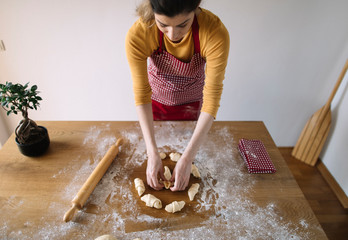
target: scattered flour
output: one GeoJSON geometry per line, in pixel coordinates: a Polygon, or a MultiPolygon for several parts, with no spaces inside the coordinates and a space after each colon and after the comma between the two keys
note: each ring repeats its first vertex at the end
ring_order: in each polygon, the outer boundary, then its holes
{"type": "MultiPolygon", "coordinates": [[[[126,159],[125,164],[121,164],[116,159],[110,167],[86,203],[84,208],[76,214],[74,221],[66,223],[62,222],[62,217],[68,208],[65,203],[70,202],[86,179],[96,166],[109,147],[117,141],[114,135],[109,135],[110,125],[91,127],[84,140],[83,144],[90,153],[89,158],[72,160],[70,165],[57,171],[51,178],[56,179],[68,173],[75,172],[75,176],[65,188],[61,190],[59,201],[53,202],[49,205],[50,214],[42,216],[39,226],[35,226],[29,221],[24,223],[25,227],[18,231],[13,231],[11,225],[16,219],[5,220],[0,218],[0,239],[61,239],[68,235],[78,239],[91,239],[104,234],[111,234],[121,239],[131,239],[139,237],[143,240],[148,239],[203,239],[232,239],[312,239],[313,228],[302,218],[295,222],[285,222],[279,212],[275,203],[270,202],[265,206],[259,206],[250,200],[248,196],[253,190],[255,183],[245,169],[245,165],[233,143],[233,136],[228,128],[215,129],[213,134],[217,136],[224,144],[206,141],[196,157],[195,163],[200,170],[202,180],[199,198],[194,210],[198,213],[210,210],[216,213],[205,220],[198,227],[173,231],[165,227],[135,232],[127,232],[127,222],[131,221],[151,225],[166,224],[166,220],[138,213],[136,197],[131,190],[133,179],[129,178],[134,167],[141,166],[146,160],[145,155],[146,151],[139,124],[123,130],[118,134],[124,138],[125,142],[121,149],[122,157],[126,159]],[[220,149],[213,153],[205,149],[220,149]],[[117,212],[115,205],[123,207],[117,212]],[[86,232],[94,234],[86,236],[86,232]]],[[[169,149],[175,149],[179,152],[183,152],[189,141],[195,125],[193,123],[184,128],[172,122],[164,122],[155,126],[156,140],[160,150],[165,152],[169,149]]],[[[14,198],[3,201],[13,202],[11,206],[18,207],[24,205],[23,200],[14,198]]],[[[177,220],[184,219],[188,215],[182,214],[177,220]]]]}

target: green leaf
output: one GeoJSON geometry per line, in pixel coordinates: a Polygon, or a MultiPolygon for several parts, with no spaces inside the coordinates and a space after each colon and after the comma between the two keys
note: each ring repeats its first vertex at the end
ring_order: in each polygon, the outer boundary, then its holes
{"type": "Polygon", "coordinates": [[[34,85],[29,88],[29,82],[23,85],[18,83],[14,84],[10,82],[6,82],[6,84],[0,84],[0,103],[2,107],[6,110],[7,115],[12,113],[17,114],[21,112],[27,114],[27,109],[33,109],[37,110],[39,103],[42,99],[38,94],[39,94],[37,85],[34,85]]]}
{"type": "Polygon", "coordinates": [[[31,88],[32,93],[33,92],[36,91],[38,87],[36,86],[38,85],[33,85],[31,88]]]}

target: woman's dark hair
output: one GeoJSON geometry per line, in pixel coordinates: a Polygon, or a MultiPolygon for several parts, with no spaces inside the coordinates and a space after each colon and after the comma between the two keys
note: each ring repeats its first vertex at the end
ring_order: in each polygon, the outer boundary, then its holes
{"type": "Polygon", "coordinates": [[[182,13],[188,13],[193,11],[200,5],[201,1],[202,0],[150,0],[151,6],[154,13],[167,16],[169,17],[173,17],[182,13]]]}

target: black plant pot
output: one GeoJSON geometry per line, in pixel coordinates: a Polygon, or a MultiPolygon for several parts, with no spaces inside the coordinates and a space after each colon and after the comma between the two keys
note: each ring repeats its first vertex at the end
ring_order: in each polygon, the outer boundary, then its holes
{"type": "Polygon", "coordinates": [[[15,138],[17,145],[20,151],[23,155],[32,157],[41,155],[44,153],[45,153],[49,146],[50,142],[50,141],[47,129],[46,128],[42,126],[37,126],[43,129],[45,133],[45,135],[43,138],[36,142],[28,144],[22,144],[18,142],[17,138],[15,138]]]}

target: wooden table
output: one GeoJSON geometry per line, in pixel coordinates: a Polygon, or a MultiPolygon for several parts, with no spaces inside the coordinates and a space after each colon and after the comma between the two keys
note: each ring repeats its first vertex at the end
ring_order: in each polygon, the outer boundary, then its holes
{"type": "MultiPolygon", "coordinates": [[[[139,177],[145,180],[146,152],[140,128],[138,122],[38,122],[48,129],[51,141],[50,148],[45,155],[35,158],[26,157],[20,154],[12,136],[0,151],[0,239],[92,239],[104,234],[111,234],[120,239],[132,239],[136,237],[145,239],[327,239],[324,233],[266,128],[262,122],[215,122],[197,156],[195,162],[201,173],[202,179],[191,179],[190,183],[199,182],[201,187],[194,201],[190,202],[187,196],[187,191],[174,193],[168,190],[156,191],[147,188],[145,193],[152,193],[161,199],[164,206],[174,200],[183,200],[187,203],[181,213],[170,214],[164,211],[146,207],[134,190],[133,179],[139,177]],[[120,137],[124,138],[125,142],[116,158],[86,203],[84,208],[75,215],[73,221],[66,223],[62,221],[63,215],[70,207],[70,202],[111,145],[120,137]],[[239,138],[259,139],[263,142],[277,170],[275,174],[249,174],[237,149],[239,138]]],[[[155,122],[155,129],[159,150],[168,154],[172,152],[183,152],[195,126],[195,122],[155,122]]],[[[166,158],[163,163],[173,170],[175,163],[166,158]]]]}

